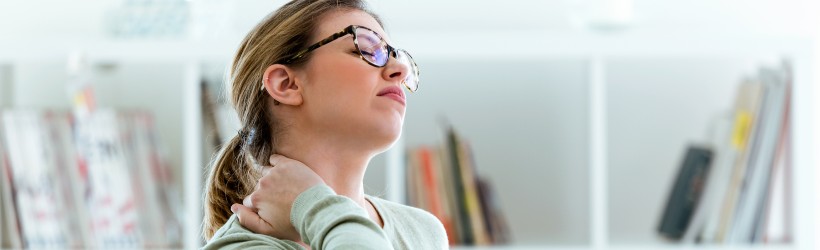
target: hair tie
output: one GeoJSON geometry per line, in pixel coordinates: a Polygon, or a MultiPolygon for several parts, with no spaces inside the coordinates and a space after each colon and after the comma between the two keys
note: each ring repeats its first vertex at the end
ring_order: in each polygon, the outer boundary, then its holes
{"type": "Polygon", "coordinates": [[[245,146],[250,145],[253,140],[254,139],[256,130],[254,129],[242,128],[238,133],[245,146]]]}

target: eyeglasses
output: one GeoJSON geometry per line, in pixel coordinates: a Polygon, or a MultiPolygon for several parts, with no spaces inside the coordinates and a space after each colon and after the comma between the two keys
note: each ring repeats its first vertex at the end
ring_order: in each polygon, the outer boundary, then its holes
{"type": "Polygon", "coordinates": [[[411,92],[415,92],[418,88],[419,80],[419,72],[418,67],[410,54],[402,49],[397,49],[386,43],[378,33],[366,27],[355,25],[350,25],[340,32],[334,34],[329,37],[318,42],[301,51],[294,56],[286,60],[285,63],[290,63],[303,57],[312,51],[320,47],[348,34],[352,34],[354,44],[358,53],[362,59],[372,66],[381,68],[385,66],[389,60],[389,56],[393,56],[401,64],[409,68],[408,76],[403,81],[404,86],[411,92]]]}

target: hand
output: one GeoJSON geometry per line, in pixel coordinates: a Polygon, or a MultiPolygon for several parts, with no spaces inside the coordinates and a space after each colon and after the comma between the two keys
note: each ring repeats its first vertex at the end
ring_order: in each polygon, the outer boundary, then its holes
{"type": "Polygon", "coordinates": [[[254,192],[245,198],[242,205],[238,204],[232,205],[231,210],[236,213],[242,226],[256,233],[265,234],[277,238],[291,240],[297,242],[301,242],[300,235],[290,221],[291,207],[298,195],[315,185],[324,184],[323,180],[314,172],[303,163],[280,155],[271,155],[270,160],[271,167],[266,167],[261,178],[257,184],[254,192]]]}

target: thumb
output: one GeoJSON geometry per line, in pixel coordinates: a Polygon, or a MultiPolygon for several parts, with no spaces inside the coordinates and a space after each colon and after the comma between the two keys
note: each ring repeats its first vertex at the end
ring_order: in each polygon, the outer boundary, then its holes
{"type": "Polygon", "coordinates": [[[243,205],[237,204],[232,204],[231,209],[237,216],[241,225],[246,228],[256,233],[269,235],[273,235],[274,232],[272,226],[268,222],[264,220],[253,210],[243,205]]]}

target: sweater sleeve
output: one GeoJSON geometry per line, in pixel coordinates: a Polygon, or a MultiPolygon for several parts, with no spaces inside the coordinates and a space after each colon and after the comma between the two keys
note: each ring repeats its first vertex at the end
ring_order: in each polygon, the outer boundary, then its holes
{"type": "Polygon", "coordinates": [[[212,250],[219,249],[223,250],[242,249],[263,249],[286,250],[304,250],[302,246],[293,241],[276,239],[267,235],[257,234],[241,226],[236,215],[232,215],[228,220],[225,225],[218,230],[202,249],[205,250],[212,250]]]}
{"type": "Polygon", "coordinates": [[[392,249],[392,245],[383,230],[369,218],[365,210],[360,207],[352,200],[346,197],[338,195],[326,185],[317,185],[307,190],[298,196],[293,205],[291,213],[291,221],[299,233],[305,243],[310,245],[312,249],[392,249]]]}

